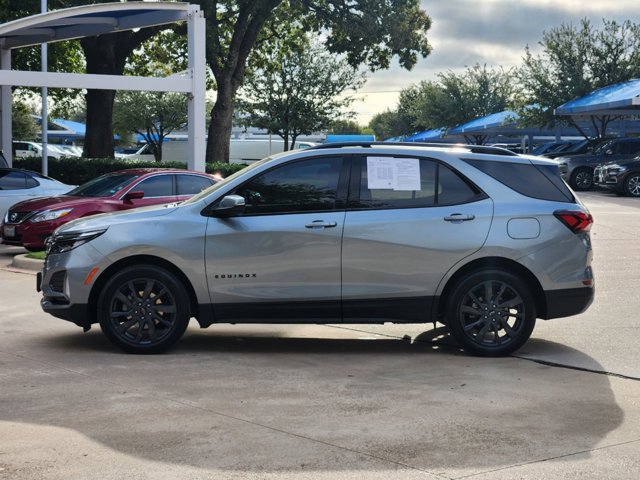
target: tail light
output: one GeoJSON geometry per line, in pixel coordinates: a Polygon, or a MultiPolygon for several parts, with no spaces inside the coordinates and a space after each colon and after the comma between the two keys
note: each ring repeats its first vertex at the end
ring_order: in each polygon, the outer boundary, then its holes
{"type": "Polygon", "coordinates": [[[593,218],[591,214],[580,211],[559,210],[554,212],[554,216],[560,220],[564,224],[574,233],[582,233],[587,232],[590,230],[593,223],[593,218]]]}

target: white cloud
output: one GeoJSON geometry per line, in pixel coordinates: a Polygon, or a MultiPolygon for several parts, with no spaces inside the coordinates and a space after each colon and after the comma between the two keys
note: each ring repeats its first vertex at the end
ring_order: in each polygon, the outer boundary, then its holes
{"type": "Polygon", "coordinates": [[[412,71],[408,72],[395,65],[389,70],[367,75],[369,79],[361,92],[372,92],[362,94],[364,101],[354,105],[361,123],[366,124],[375,114],[396,106],[399,91],[425,79],[435,79],[438,72],[449,70],[460,72],[466,67],[478,63],[493,67],[498,66],[509,67],[519,65],[527,45],[536,51],[543,32],[565,23],[577,24],[584,17],[589,18],[595,26],[599,26],[603,18],[619,21],[630,20],[640,22],[640,13],[637,0],[590,0],[444,0],[422,0],[422,8],[432,17],[433,25],[428,35],[434,51],[425,59],[421,59],[412,71]]]}

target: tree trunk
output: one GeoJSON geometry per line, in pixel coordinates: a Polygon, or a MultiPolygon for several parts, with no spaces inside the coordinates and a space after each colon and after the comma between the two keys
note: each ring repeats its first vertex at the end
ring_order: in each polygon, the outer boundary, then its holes
{"type": "Polygon", "coordinates": [[[230,141],[232,130],[232,124],[234,109],[233,97],[235,92],[231,93],[227,89],[219,88],[217,99],[211,112],[211,119],[208,130],[208,137],[206,153],[206,163],[222,162],[229,163],[229,155],[230,141]]]}
{"type": "Polygon", "coordinates": [[[86,117],[86,130],[84,144],[83,157],[92,158],[110,158],[114,156],[114,147],[112,119],[114,100],[116,91],[111,90],[88,90],[85,96],[87,108],[86,117]]]}
{"type": "MultiPolygon", "coordinates": [[[[137,32],[129,31],[84,38],[80,41],[86,60],[86,72],[92,74],[123,75],[124,69],[127,57],[143,42],[157,33],[161,27],[143,28],[137,32]]],[[[114,154],[113,125],[112,120],[113,106],[116,92],[112,90],[88,90],[86,95],[87,113],[87,120],[83,156],[90,158],[112,158],[114,154]]]]}

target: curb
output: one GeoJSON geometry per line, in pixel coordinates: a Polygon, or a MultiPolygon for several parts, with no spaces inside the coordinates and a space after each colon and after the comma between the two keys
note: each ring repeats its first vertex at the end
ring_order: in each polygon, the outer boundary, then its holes
{"type": "Polygon", "coordinates": [[[25,270],[36,271],[42,270],[44,265],[44,261],[36,259],[29,258],[24,254],[14,256],[12,262],[10,266],[14,268],[25,270]]]}

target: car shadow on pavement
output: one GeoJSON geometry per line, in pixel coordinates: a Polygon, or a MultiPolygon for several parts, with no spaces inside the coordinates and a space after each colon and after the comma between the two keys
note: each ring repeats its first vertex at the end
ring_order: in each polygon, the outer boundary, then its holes
{"type": "MultiPolygon", "coordinates": [[[[22,359],[18,384],[5,392],[0,420],[69,428],[116,452],[142,459],[221,472],[327,472],[338,475],[350,472],[404,468],[430,472],[443,472],[452,477],[548,459],[559,462],[586,456],[620,425],[624,416],[607,376],[544,365],[519,358],[484,358],[469,356],[450,343],[442,328],[429,330],[410,339],[372,336],[329,338],[303,336],[285,328],[270,330],[257,327],[253,330],[191,330],[169,354],[149,356],[124,354],[109,344],[98,330],[83,334],[40,336],[38,355],[48,358],[32,368],[22,359]]],[[[558,344],[537,340],[537,344],[577,356],[585,355],[558,344]]]]}

